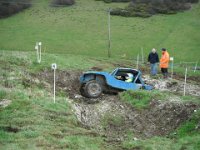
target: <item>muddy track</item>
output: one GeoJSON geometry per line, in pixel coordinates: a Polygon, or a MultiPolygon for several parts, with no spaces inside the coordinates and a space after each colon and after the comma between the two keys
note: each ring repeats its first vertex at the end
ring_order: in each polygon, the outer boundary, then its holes
{"type": "MultiPolygon", "coordinates": [[[[178,96],[174,96],[168,97],[167,101],[161,101],[157,99],[152,100],[147,109],[138,110],[120,101],[119,95],[112,95],[104,94],[100,97],[96,99],[89,99],[81,96],[79,90],[80,87],[79,78],[82,73],[83,72],[79,70],[75,71],[64,71],[58,70],[57,73],[56,83],[57,87],[57,92],[63,91],[68,97],[72,106],[75,115],[82,125],[88,128],[96,130],[99,135],[105,136],[108,141],[123,141],[127,137],[127,133],[132,133],[135,138],[148,138],[154,136],[163,136],[168,134],[175,130],[179,125],[189,119],[195,110],[199,108],[199,106],[195,104],[191,103],[183,103],[178,96]]],[[[146,80],[156,88],[160,90],[164,90],[176,92],[181,92],[182,88],[182,82],[176,81],[152,79],[148,79],[148,77],[145,77],[146,80]],[[180,91],[177,89],[181,89],[180,91]]],[[[51,70],[45,70],[37,75],[40,81],[52,90],[51,86],[52,82],[53,74],[51,70]]],[[[190,90],[188,94],[200,96],[199,90],[199,86],[195,85],[191,85],[190,90]]]]}

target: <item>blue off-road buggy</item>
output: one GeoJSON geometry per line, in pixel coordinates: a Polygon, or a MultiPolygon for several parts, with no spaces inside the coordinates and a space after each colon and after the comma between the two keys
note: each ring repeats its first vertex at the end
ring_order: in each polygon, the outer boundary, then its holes
{"type": "Polygon", "coordinates": [[[90,98],[95,98],[99,97],[102,93],[118,93],[119,91],[132,90],[136,90],[140,89],[151,90],[152,88],[152,86],[148,85],[145,84],[141,77],[141,73],[139,70],[128,68],[116,68],[112,73],[102,72],[93,71],[89,71],[80,76],[80,80],[81,84],[80,91],[83,96],[90,98]],[[127,77],[130,76],[131,74],[132,79],[127,82],[127,77]]]}

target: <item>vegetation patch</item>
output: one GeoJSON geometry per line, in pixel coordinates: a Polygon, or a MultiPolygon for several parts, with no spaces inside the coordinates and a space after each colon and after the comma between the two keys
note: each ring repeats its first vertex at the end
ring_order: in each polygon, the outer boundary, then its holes
{"type": "Polygon", "coordinates": [[[165,98],[165,94],[163,94],[157,91],[126,91],[121,93],[120,94],[120,100],[124,101],[126,103],[131,105],[132,107],[140,109],[147,108],[150,102],[150,101],[155,100],[163,100],[165,98]]]}
{"type": "Polygon", "coordinates": [[[95,0],[98,1],[104,1],[106,3],[119,2],[130,2],[132,0],[95,0]]]}
{"type": "Polygon", "coordinates": [[[2,18],[10,16],[21,11],[30,7],[31,5],[31,4],[30,0],[0,0],[0,18],[2,18]]]}
{"type": "Polygon", "coordinates": [[[51,4],[51,5],[55,7],[60,6],[69,6],[74,4],[75,2],[75,0],[53,0],[51,4]]]}
{"type": "Polygon", "coordinates": [[[101,121],[102,121],[102,125],[105,127],[110,126],[114,126],[118,127],[123,125],[124,121],[123,115],[122,117],[120,114],[116,115],[117,114],[106,113],[108,114],[105,114],[101,121]]]}
{"type": "Polygon", "coordinates": [[[0,90],[0,101],[5,98],[7,94],[5,90],[0,90]]]}
{"type": "Polygon", "coordinates": [[[177,137],[182,138],[186,136],[191,136],[198,135],[200,132],[200,110],[195,110],[193,115],[192,115],[190,119],[189,119],[179,127],[176,131],[172,133],[172,137],[177,138],[177,137]]]}

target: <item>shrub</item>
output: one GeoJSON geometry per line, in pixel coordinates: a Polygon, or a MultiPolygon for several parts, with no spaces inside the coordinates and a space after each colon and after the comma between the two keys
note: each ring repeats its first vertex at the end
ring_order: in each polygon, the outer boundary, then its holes
{"type": "Polygon", "coordinates": [[[178,12],[179,11],[187,10],[191,8],[191,3],[196,3],[199,1],[197,0],[159,0],[132,0],[127,8],[123,9],[114,9],[111,14],[112,15],[118,15],[128,17],[132,16],[145,17],[149,17],[155,14],[161,13],[162,14],[173,14],[178,12]]]}
{"type": "Polygon", "coordinates": [[[75,2],[75,0],[53,0],[52,2],[52,6],[66,6],[73,5],[75,2]]]}
{"type": "Polygon", "coordinates": [[[148,8],[141,8],[143,7],[139,8],[141,7],[137,8],[131,9],[133,8],[123,9],[119,8],[111,10],[111,15],[115,15],[127,17],[142,17],[144,18],[149,17],[152,15],[148,13],[147,14],[145,10],[148,8]]]}
{"type": "Polygon", "coordinates": [[[118,8],[111,10],[110,14],[113,15],[115,15],[127,17],[131,17],[132,16],[130,12],[131,11],[129,11],[125,9],[118,8]]]}
{"type": "Polygon", "coordinates": [[[30,7],[31,5],[31,4],[30,0],[16,0],[14,1],[10,0],[4,1],[6,0],[0,0],[0,18],[7,17],[19,12],[25,9],[30,7]]]}

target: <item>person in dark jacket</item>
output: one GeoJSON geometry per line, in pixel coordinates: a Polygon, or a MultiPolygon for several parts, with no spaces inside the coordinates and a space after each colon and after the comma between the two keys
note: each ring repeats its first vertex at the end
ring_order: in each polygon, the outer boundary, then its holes
{"type": "Polygon", "coordinates": [[[148,58],[148,62],[150,62],[151,70],[151,75],[156,75],[157,73],[157,63],[159,62],[159,58],[155,48],[153,48],[151,52],[149,54],[148,58]]]}

